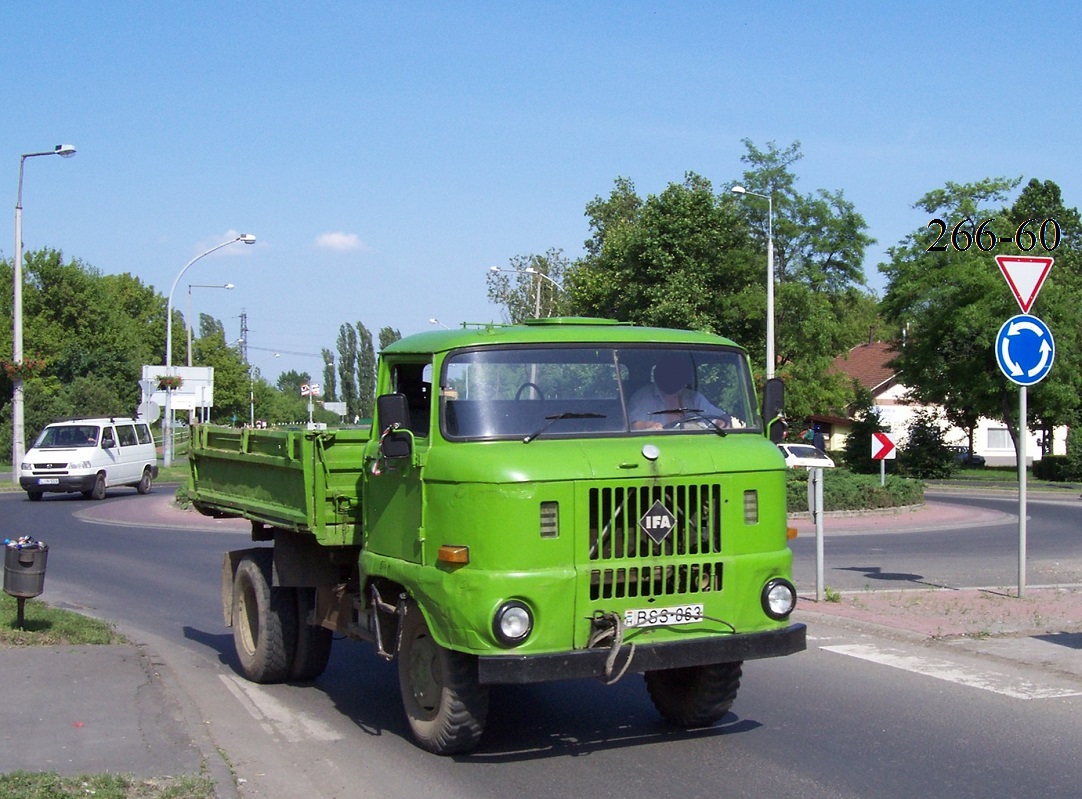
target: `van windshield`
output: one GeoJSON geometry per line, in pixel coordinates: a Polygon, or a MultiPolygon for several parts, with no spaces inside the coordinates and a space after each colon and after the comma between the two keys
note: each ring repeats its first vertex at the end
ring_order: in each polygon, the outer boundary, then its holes
{"type": "Polygon", "coordinates": [[[40,449],[85,447],[97,445],[100,429],[97,425],[66,425],[46,427],[33,446],[40,449]]]}
{"type": "Polygon", "coordinates": [[[705,433],[762,432],[745,353],[738,349],[719,346],[568,346],[508,347],[456,352],[445,361],[440,381],[440,419],[443,436],[453,439],[480,439],[556,437],[653,433],[701,432],[705,433]]]}

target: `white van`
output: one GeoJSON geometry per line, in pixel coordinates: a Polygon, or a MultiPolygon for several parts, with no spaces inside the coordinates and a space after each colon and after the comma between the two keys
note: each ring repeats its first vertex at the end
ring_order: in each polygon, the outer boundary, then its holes
{"type": "Polygon", "coordinates": [[[95,418],[53,423],[43,430],[20,464],[20,483],[31,501],[40,501],[45,492],[81,492],[86,499],[104,499],[108,486],[134,486],[140,494],[148,494],[159,471],[155,446],[149,426],[146,422],[128,418],[95,418]]]}

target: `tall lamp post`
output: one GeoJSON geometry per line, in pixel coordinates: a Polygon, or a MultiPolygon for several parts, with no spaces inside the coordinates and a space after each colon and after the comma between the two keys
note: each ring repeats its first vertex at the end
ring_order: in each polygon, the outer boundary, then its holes
{"type": "Polygon", "coordinates": [[[526,267],[522,269],[504,269],[497,266],[490,266],[489,271],[494,273],[527,274],[537,277],[535,292],[535,301],[534,318],[540,318],[540,312],[542,279],[546,280],[562,292],[563,286],[548,275],[540,271],[533,267],[526,267]]]}
{"type": "MultiPolygon", "coordinates": [[[[236,237],[213,247],[190,260],[179,272],[171,287],[167,301],[166,362],[166,377],[173,377],[172,364],[172,303],[173,295],[178,284],[185,273],[192,265],[204,257],[222,248],[238,242],[253,244],[257,238],[251,234],[241,234],[236,237]]],[[[166,407],[163,422],[163,465],[168,468],[172,465],[173,449],[172,388],[166,388],[166,407]]]]}
{"type": "MultiPolygon", "coordinates": [[[[70,158],[76,154],[75,146],[68,144],[57,145],[52,151],[22,154],[20,158],[17,200],[15,208],[15,252],[13,268],[13,364],[21,364],[23,360],[22,302],[22,194],[24,165],[27,158],[51,155],[59,155],[65,158],[70,158]]],[[[24,389],[22,373],[17,371],[14,380],[12,411],[13,430],[12,437],[12,472],[13,482],[18,486],[20,467],[25,451],[24,408],[24,389]]]]}
{"type": "Polygon", "coordinates": [[[749,191],[744,186],[736,185],[731,188],[732,193],[743,195],[751,195],[768,201],[768,237],[767,260],[767,300],[766,363],[766,376],[769,380],[774,377],[775,369],[774,294],[774,252],[772,230],[772,196],[749,191]]]}
{"type": "Polygon", "coordinates": [[[223,284],[188,284],[188,301],[186,322],[187,332],[187,366],[192,367],[192,332],[193,328],[192,319],[192,288],[216,288],[230,290],[236,287],[231,283],[223,284]]]}

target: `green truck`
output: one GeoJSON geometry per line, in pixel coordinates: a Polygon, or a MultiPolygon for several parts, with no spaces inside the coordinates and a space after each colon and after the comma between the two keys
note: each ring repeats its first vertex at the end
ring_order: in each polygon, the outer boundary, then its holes
{"type": "Polygon", "coordinates": [[[795,604],[785,500],[785,463],[776,445],[783,425],[781,381],[769,380],[758,405],[747,352],[725,338],[697,332],[638,327],[599,319],[552,318],[516,325],[479,325],[419,334],[394,342],[380,354],[374,422],[369,429],[263,430],[196,425],[191,440],[189,497],[203,514],[247,517],[255,547],[225,554],[222,578],[223,607],[245,678],[261,683],[314,680],[326,668],[333,635],[368,641],[382,657],[397,660],[402,702],[417,744],[440,755],[470,751],[483,735],[491,685],[592,677],[608,683],[639,672],[660,715],[679,727],[709,726],[727,713],[737,694],[743,662],[805,650],[805,626],[788,620],[795,604]]]}

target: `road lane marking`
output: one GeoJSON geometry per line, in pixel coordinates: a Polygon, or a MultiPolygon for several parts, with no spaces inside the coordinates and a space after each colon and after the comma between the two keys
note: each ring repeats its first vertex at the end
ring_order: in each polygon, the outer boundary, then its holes
{"type": "Polygon", "coordinates": [[[869,645],[838,645],[821,647],[824,650],[899,669],[1020,699],[1048,699],[1082,695],[1080,690],[1039,684],[991,671],[965,668],[951,661],[908,655],[901,650],[877,647],[869,645]]]}
{"type": "Polygon", "coordinates": [[[341,740],[343,736],[328,725],[306,714],[290,709],[260,686],[241,679],[233,675],[219,674],[226,687],[249,713],[256,719],[268,734],[277,735],[291,743],[297,743],[308,740],[329,741],[341,740]]]}

